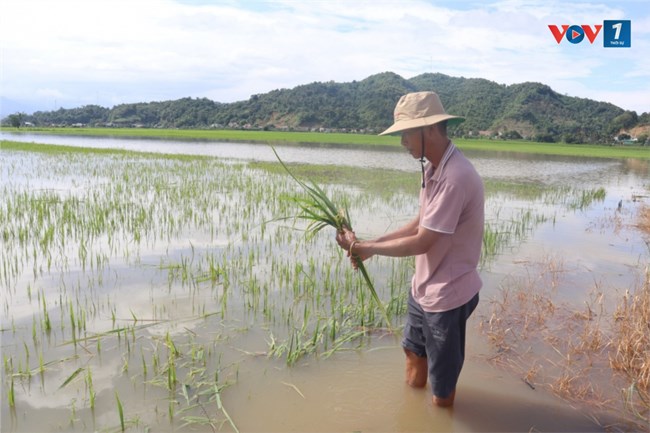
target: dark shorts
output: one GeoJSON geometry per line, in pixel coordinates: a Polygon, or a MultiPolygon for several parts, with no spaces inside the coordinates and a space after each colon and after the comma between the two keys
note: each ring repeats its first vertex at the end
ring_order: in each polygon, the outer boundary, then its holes
{"type": "Polygon", "coordinates": [[[412,297],[409,291],[407,322],[405,326],[402,346],[418,356],[427,358],[429,379],[434,396],[441,398],[446,398],[454,391],[464,362],[465,350],[466,322],[476,307],[479,301],[478,293],[466,304],[453,310],[436,313],[424,312],[421,307],[412,297]]]}

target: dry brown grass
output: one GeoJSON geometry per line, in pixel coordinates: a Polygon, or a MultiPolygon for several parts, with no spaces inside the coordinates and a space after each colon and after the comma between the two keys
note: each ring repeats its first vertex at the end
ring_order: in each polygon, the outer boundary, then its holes
{"type": "Polygon", "coordinates": [[[615,322],[614,334],[612,341],[615,347],[610,357],[610,365],[612,369],[624,373],[631,382],[629,391],[626,400],[628,406],[635,414],[644,418],[650,425],[650,274],[650,270],[646,270],[645,282],[641,288],[632,293],[626,293],[614,314],[615,322]]]}
{"type": "Polygon", "coordinates": [[[557,395],[567,400],[586,402],[601,409],[607,407],[608,402],[601,390],[588,380],[589,375],[587,371],[583,372],[567,371],[549,384],[550,389],[557,395]]]}
{"type": "Polygon", "coordinates": [[[650,206],[643,206],[640,210],[638,220],[636,227],[646,235],[650,235],[650,206]]]}
{"type": "MultiPolygon", "coordinates": [[[[596,420],[606,413],[615,414],[621,423],[616,430],[650,431],[650,322],[650,269],[637,268],[640,274],[637,282],[617,299],[610,294],[617,288],[603,287],[596,281],[582,308],[570,307],[557,301],[558,290],[570,290],[571,278],[564,278],[574,271],[560,259],[546,256],[540,263],[521,262],[526,272],[521,276],[511,276],[505,279],[480,327],[496,350],[489,358],[494,364],[519,374],[523,381],[533,389],[539,387],[548,389],[560,397],[582,407],[596,420]]],[[[616,211],[593,226],[591,230],[609,230],[617,233],[625,227],[638,229],[650,250],[650,206],[641,204],[637,211],[616,211]]]]}
{"type": "Polygon", "coordinates": [[[555,301],[556,288],[564,284],[561,277],[567,270],[557,260],[547,259],[523,277],[507,279],[496,298],[491,301],[491,309],[481,327],[496,350],[489,359],[497,365],[520,374],[523,381],[532,388],[545,387],[560,397],[583,406],[597,417],[600,412],[623,413],[622,422],[628,422],[631,430],[650,424],[650,272],[646,271],[641,284],[633,293],[626,294],[614,311],[608,311],[604,295],[605,289],[595,284],[591,295],[579,311],[555,301]]]}

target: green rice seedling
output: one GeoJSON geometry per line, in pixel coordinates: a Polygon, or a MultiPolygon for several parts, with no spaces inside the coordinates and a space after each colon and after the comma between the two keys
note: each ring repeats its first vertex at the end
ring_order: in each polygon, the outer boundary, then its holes
{"type": "Polygon", "coordinates": [[[75,378],[85,369],[80,367],[73,372],[59,387],[59,389],[62,389],[75,379],[75,378]]]}
{"type": "Polygon", "coordinates": [[[26,343],[23,340],[23,344],[25,352],[25,360],[26,366],[29,366],[29,360],[30,356],[29,349],[26,343]]]}
{"type": "Polygon", "coordinates": [[[145,379],[146,381],[147,375],[147,371],[148,373],[146,361],[144,353],[141,348],[142,367],[142,372],[143,376],[145,379]]]}
{"type": "Polygon", "coordinates": [[[635,418],[645,425],[650,425],[650,415],[647,408],[650,407],[650,401],[648,398],[647,392],[642,391],[636,381],[622,391],[623,396],[626,409],[631,412],[635,418]]]}
{"type": "Polygon", "coordinates": [[[70,300],[69,303],[69,315],[71,326],[71,332],[72,340],[75,346],[76,346],[77,342],[76,331],[76,326],[74,310],[72,300],[70,300]]]}
{"type": "Polygon", "coordinates": [[[217,383],[215,383],[213,388],[214,390],[214,395],[217,405],[218,409],[222,412],[229,423],[235,432],[240,433],[236,425],[223,405],[220,394],[220,389],[217,383]]]}
{"type": "Polygon", "coordinates": [[[71,404],[71,409],[69,421],[70,421],[70,427],[73,428],[74,426],[74,424],[77,419],[76,414],[76,399],[72,399],[71,404]]]}
{"type": "Polygon", "coordinates": [[[567,205],[568,208],[574,210],[583,210],[589,207],[592,203],[600,201],[604,201],[606,197],[606,189],[602,188],[579,191],[575,191],[571,194],[566,197],[569,202],[567,205]]]}
{"type": "Polygon", "coordinates": [[[118,394],[116,390],[115,393],[115,397],[120,421],[121,431],[124,432],[125,430],[125,422],[124,418],[123,407],[118,394]]]}
{"type": "Polygon", "coordinates": [[[173,355],[170,354],[168,364],[167,370],[168,388],[170,390],[174,390],[177,382],[176,367],[173,355]]]}
{"type": "Polygon", "coordinates": [[[40,376],[41,384],[43,386],[44,386],[45,376],[45,366],[43,353],[42,350],[39,354],[39,365],[38,372],[40,376]]]}
{"type": "MultiPolygon", "coordinates": [[[[302,212],[294,218],[309,221],[306,232],[309,237],[313,236],[325,227],[332,227],[341,233],[344,229],[352,231],[352,225],[347,207],[341,208],[337,208],[322,189],[317,184],[312,181],[308,184],[302,181],[295,176],[281,159],[274,148],[271,146],[276,157],[285,170],[301,187],[309,196],[305,198],[301,197],[293,197],[292,199],[300,208],[302,212]]],[[[355,256],[356,263],[368,287],[374,302],[381,311],[384,319],[388,327],[392,330],[392,325],[386,309],[378,295],[363,263],[359,258],[355,256]]]]}
{"type": "Polygon", "coordinates": [[[90,368],[88,366],[87,370],[86,379],[87,390],[88,388],[89,401],[90,409],[94,411],[95,405],[96,393],[93,386],[92,375],[90,368]]]}
{"type": "Polygon", "coordinates": [[[48,333],[52,330],[52,326],[51,322],[47,308],[45,297],[43,292],[42,296],[43,318],[43,324],[44,330],[48,333]]]}
{"type": "Polygon", "coordinates": [[[7,357],[6,353],[5,355],[4,353],[3,358],[3,359],[5,374],[8,375],[13,372],[13,358],[7,357]]]}
{"type": "Polygon", "coordinates": [[[8,402],[10,407],[13,408],[15,407],[15,398],[14,383],[14,379],[12,374],[11,379],[10,387],[8,391],[8,402]]]}
{"type": "Polygon", "coordinates": [[[129,357],[130,353],[124,356],[123,357],[123,361],[122,370],[121,368],[122,373],[128,373],[129,369],[129,357]]]}
{"type": "Polygon", "coordinates": [[[168,415],[171,422],[174,418],[175,412],[174,406],[175,402],[171,395],[168,404],[168,415]]]}

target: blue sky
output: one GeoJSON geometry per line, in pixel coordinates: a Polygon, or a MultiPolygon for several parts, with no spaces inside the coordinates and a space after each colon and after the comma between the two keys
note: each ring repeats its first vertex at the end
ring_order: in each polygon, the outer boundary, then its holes
{"type": "Polygon", "coordinates": [[[650,8],[644,0],[609,2],[585,2],[508,0],[500,1],[448,1],[386,0],[350,1],[102,0],[0,0],[0,92],[3,116],[17,109],[28,112],[97,104],[108,108],[121,103],[158,101],[189,97],[206,97],[222,103],[248,99],[251,95],[318,81],[348,82],[389,70],[407,78],[427,72],[438,72],[459,77],[485,78],[504,85],[531,81],[544,83],[563,94],[610,102],[630,111],[650,112],[650,8]],[[601,32],[594,43],[571,44],[565,39],[558,45],[547,25],[597,25],[606,20],[631,20],[632,48],[603,48],[601,32]]]}

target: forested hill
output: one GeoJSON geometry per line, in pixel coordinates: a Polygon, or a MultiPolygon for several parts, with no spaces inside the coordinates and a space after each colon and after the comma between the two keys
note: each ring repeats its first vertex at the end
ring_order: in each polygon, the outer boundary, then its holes
{"type": "Polygon", "coordinates": [[[623,110],[613,104],[558,94],[546,85],[530,82],[506,86],[488,80],[460,78],[437,73],[423,74],[407,80],[391,71],[371,76],[363,80],[345,83],[318,82],[256,95],[245,101],[230,103],[220,103],[204,98],[185,98],[173,101],[139,103],[118,105],[110,109],[93,105],[78,108],[36,113],[23,118],[36,126],[63,125],[134,126],[169,128],[252,128],[301,130],[308,129],[352,130],[375,133],[392,124],[393,107],[401,95],[412,91],[435,90],[440,96],[448,113],[466,116],[466,121],[450,132],[455,135],[472,136],[498,133],[505,137],[517,138],[522,137],[540,141],[591,142],[609,142],[615,134],[642,124],[650,124],[650,114],[623,110]]]}

